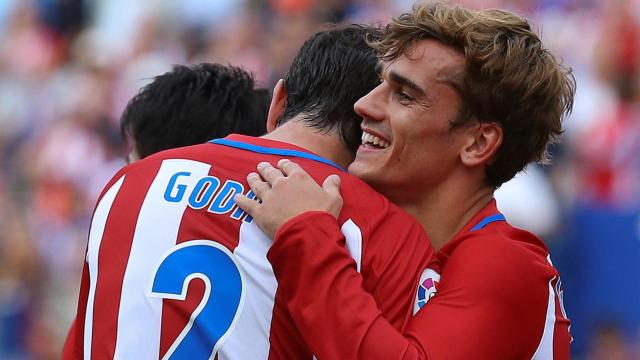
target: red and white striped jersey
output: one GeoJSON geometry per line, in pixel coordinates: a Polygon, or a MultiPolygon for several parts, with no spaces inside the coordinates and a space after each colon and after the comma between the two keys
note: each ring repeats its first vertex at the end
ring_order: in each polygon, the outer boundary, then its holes
{"type": "MultiPolygon", "coordinates": [[[[233,135],[205,144],[165,151],[125,167],[108,183],[98,201],[91,225],[76,320],[65,346],[64,358],[105,359],[211,358],[226,359],[312,359],[313,355],[305,344],[308,340],[298,332],[288,310],[289,305],[280,300],[278,288],[288,277],[276,278],[267,257],[272,242],[258,228],[249,216],[235,206],[232,195],[239,193],[252,197],[245,177],[261,161],[275,162],[284,157],[294,159],[319,182],[332,173],[340,174],[344,207],[339,219],[346,246],[353,260],[349,265],[361,272],[363,280],[357,286],[373,295],[384,315],[397,329],[402,330],[411,316],[414,292],[420,272],[426,266],[431,250],[427,237],[416,221],[366,185],[327,160],[292,145],[266,139],[233,135]]],[[[315,278],[311,291],[327,292],[331,289],[330,279],[315,278]]]]}
{"type": "Polygon", "coordinates": [[[375,299],[357,288],[357,273],[344,267],[349,260],[344,251],[334,243],[342,237],[330,215],[315,213],[291,219],[278,233],[268,257],[277,276],[295,277],[282,284],[279,290],[280,296],[291,305],[289,310],[302,334],[311,334],[308,343],[320,359],[490,359],[569,359],[570,342],[569,323],[562,304],[562,290],[558,272],[552,265],[545,244],[534,235],[509,225],[492,201],[469,221],[458,233],[437,252],[420,278],[415,301],[415,315],[403,331],[398,331],[380,315],[375,299]],[[331,278],[334,285],[331,293],[321,292],[311,295],[309,283],[313,278],[331,278]],[[303,264],[300,257],[292,257],[292,253],[301,254],[308,265],[305,271],[291,273],[303,264]],[[331,263],[315,266],[324,258],[332,259],[331,263]],[[312,239],[322,236],[328,241],[314,243],[312,239]],[[357,312],[357,318],[343,315],[357,312]]]}

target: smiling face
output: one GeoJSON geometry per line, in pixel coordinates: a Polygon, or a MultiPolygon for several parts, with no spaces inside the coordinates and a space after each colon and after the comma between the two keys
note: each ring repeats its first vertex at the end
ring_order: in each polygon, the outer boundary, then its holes
{"type": "Polygon", "coordinates": [[[464,66],[463,56],[454,50],[433,40],[423,40],[416,43],[411,50],[394,61],[381,63],[381,84],[355,104],[355,110],[362,117],[363,141],[357,152],[356,158],[349,168],[351,173],[361,178],[392,200],[401,204],[416,198],[416,194],[422,194],[436,188],[454,174],[455,170],[460,168],[461,150],[468,141],[464,128],[452,130],[451,123],[460,114],[461,98],[456,88],[461,85],[464,66]]]}

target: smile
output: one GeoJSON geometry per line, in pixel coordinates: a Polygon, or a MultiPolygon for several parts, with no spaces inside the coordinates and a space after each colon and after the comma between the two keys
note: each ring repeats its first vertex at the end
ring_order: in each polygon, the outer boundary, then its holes
{"type": "Polygon", "coordinates": [[[379,137],[364,131],[361,138],[362,140],[362,145],[365,145],[374,147],[384,149],[390,146],[390,142],[387,141],[379,137]]]}

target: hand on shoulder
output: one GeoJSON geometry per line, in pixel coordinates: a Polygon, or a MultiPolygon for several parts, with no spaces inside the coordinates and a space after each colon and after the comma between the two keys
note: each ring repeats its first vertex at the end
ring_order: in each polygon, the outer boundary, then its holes
{"type": "Polygon", "coordinates": [[[239,194],[234,197],[236,204],[254,218],[258,226],[272,239],[279,228],[290,219],[309,211],[325,211],[337,218],[342,208],[342,198],[340,194],[340,177],[334,174],[327,177],[321,187],[316,182],[304,169],[297,164],[287,159],[283,159],[278,162],[277,168],[266,162],[259,163],[257,167],[257,173],[250,173],[247,177],[248,184],[259,200],[256,201],[239,194]]]}

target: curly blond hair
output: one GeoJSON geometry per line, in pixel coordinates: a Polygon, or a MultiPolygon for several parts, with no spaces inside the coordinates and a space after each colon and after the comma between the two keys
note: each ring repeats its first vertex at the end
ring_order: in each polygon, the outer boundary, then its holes
{"type": "Polygon", "coordinates": [[[561,119],[571,112],[576,86],[572,71],[562,66],[550,52],[544,48],[539,36],[533,32],[525,19],[507,11],[490,9],[476,11],[440,2],[420,2],[415,5],[412,12],[403,14],[387,25],[383,38],[370,41],[370,45],[378,51],[382,60],[392,61],[403,55],[409,55],[416,42],[426,39],[433,39],[458,51],[465,58],[464,78],[459,90],[463,103],[459,116],[451,121],[452,129],[476,121],[497,123],[501,125],[504,135],[503,143],[492,162],[485,169],[489,183],[496,188],[513,177],[531,162],[549,163],[548,145],[557,141],[562,131],[561,119]]]}

